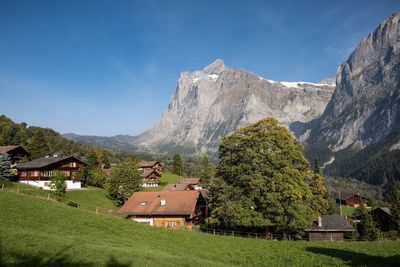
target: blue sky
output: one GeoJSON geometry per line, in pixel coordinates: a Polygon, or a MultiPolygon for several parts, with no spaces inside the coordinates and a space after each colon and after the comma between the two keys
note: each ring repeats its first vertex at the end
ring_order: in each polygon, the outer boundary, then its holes
{"type": "Polygon", "coordinates": [[[219,57],[229,66],[245,68],[264,77],[275,80],[315,82],[335,75],[338,65],[346,59],[362,38],[377,27],[379,23],[393,13],[400,11],[400,1],[386,0],[366,1],[234,1],[103,1],[99,0],[67,1],[46,1],[0,0],[0,112],[16,121],[51,128],[62,133],[67,132],[93,135],[138,134],[154,125],[158,120],[167,106],[181,71],[201,69],[219,57]]]}

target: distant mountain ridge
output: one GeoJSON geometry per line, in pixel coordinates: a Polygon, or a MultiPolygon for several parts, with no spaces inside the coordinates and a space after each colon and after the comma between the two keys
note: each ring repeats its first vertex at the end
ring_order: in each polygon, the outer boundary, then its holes
{"type": "Polygon", "coordinates": [[[318,157],[324,162],[330,162],[325,169],[329,173],[342,176],[351,176],[377,184],[385,184],[394,179],[400,179],[400,170],[398,166],[400,161],[400,67],[400,13],[396,13],[381,23],[374,32],[365,37],[346,61],[339,66],[337,74],[337,85],[331,100],[320,118],[313,123],[300,139],[305,140],[306,150],[310,157],[318,157]]]}

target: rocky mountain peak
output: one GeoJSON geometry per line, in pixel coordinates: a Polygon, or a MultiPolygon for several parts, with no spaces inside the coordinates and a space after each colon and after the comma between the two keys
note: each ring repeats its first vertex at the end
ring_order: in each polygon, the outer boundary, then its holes
{"type": "Polygon", "coordinates": [[[192,72],[182,72],[167,110],[164,113],[160,121],[151,129],[136,138],[134,142],[136,146],[152,152],[167,152],[171,154],[177,152],[196,153],[205,152],[216,153],[221,138],[231,133],[238,128],[242,127],[266,117],[274,117],[287,126],[295,122],[307,122],[316,118],[322,113],[332,94],[334,87],[330,85],[302,82],[281,82],[265,79],[255,74],[239,68],[231,68],[225,65],[223,61],[218,59],[201,70],[192,72]]]}
{"type": "Polygon", "coordinates": [[[212,63],[204,68],[203,67],[203,72],[207,74],[219,74],[227,68],[225,65],[223,60],[221,59],[217,59],[212,63]]]}

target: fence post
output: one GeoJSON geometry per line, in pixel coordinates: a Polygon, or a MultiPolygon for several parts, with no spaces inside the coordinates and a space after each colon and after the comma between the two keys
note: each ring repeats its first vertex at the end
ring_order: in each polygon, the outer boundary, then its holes
{"type": "Polygon", "coordinates": [[[255,233],[256,238],[257,240],[257,233],[255,233]]]}
{"type": "Polygon", "coordinates": [[[213,235],[215,235],[215,229],[213,229],[213,235]]]}
{"type": "Polygon", "coordinates": [[[50,193],[48,193],[47,200],[48,202],[50,198],[50,193]]]}
{"type": "Polygon", "coordinates": [[[80,203],[76,203],[78,204],[78,209],[80,207],[80,203]]]}
{"type": "Polygon", "coordinates": [[[19,186],[18,184],[17,190],[17,194],[19,194],[19,186]]]}
{"type": "Polygon", "coordinates": [[[232,231],[232,236],[234,236],[234,231],[232,231]]]}
{"type": "Polygon", "coordinates": [[[4,184],[2,184],[2,191],[4,191],[4,184]]]}
{"type": "Polygon", "coordinates": [[[96,210],[96,214],[98,214],[99,207],[97,207],[96,210]]]}

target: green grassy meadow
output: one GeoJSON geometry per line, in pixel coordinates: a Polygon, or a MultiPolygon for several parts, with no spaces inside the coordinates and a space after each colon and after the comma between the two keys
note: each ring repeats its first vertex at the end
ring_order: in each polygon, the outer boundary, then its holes
{"type": "Polygon", "coordinates": [[[1,227],[0,250],[0,266],[398,266],[400,262],[400,242],[317,242],[295,241],[275,241],[208,235],[202,233],[163,229],[137,224],[121,218],[96,214],[83,209],[69,207],[64,204],[5,191],[0,191],[0,223],[1,227]]]}

